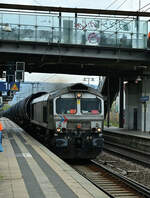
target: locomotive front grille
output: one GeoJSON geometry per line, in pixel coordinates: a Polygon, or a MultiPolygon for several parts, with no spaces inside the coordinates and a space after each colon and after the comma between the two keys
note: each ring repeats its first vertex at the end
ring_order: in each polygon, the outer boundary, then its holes
{"type": "Polygon", "coordinates": [[[91,128],[91,125],[89,121],[88,122],[84,122],[78,121],[79,122],[75,121],[77,122],[72,122],[68,121],[67,124],[67,128],[70,129],[77,129],[77,125],[81,124],[79,125],[81,125],[81,129],[85,129],[86,130],[91,128]]]}

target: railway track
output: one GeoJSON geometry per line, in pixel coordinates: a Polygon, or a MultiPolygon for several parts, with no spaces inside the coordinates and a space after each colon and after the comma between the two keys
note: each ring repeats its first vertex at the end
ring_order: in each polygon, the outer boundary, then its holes
{"type": "Polygon", "coordinates": [[[135,161],[147,167],[150,167],[150,153],[143,152],[132,148],[126,147],[128,146],[119,145],[119,144],[107,141],[105,141],[104,150],[105,150],[112,153],[118,154],[130,160],[135,162],[135,161]]]}
{"type": "Polygon", "coordinates": [[[95,185],[103,191],[112,198],[149,198],[150,196],[150,190],[144,186],[133,181],[123,176],[108,169],[104,166],[92,160],[90,163],[82,165],[72,165],[72,167],[82,175],[92,182],[95,185]]]}

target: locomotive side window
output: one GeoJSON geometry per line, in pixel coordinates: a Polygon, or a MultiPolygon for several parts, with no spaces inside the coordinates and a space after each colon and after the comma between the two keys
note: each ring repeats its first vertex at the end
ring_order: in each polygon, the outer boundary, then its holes
{"type": "Polygon", "coordinates": [[[51,100],[49,103],[49,112],[52,116],[53,112],[53,104],[51,100]]]}
{"type": "Polygon", "coordinates": [[[34,105],[32,103],[31,107],[30,116],[31,114],[31,119],[35,118],[34,117],[34,105]]]}
{"type": "Polygon", "coordinates": [[[45,106],[43,106],[43,122],[47,122],[45,123],[49,122],[47,120],[47,107],[45,106]]]}
{"type": "Polygon", "coordinates": [[[100,100],[97,98],[81,98],[81,112],[84,113],[98,114],[101,113],[101,100],[100,100]]]}
{"type": "Polygon", "coordinates": [[[77,105],[76,98],[58,98],[56,101],[56,113],[58,114],[62,114],[66,113],[64,114],[70,114],[68,113],[72,114],[75,114],[77,111],[77,105]]]}

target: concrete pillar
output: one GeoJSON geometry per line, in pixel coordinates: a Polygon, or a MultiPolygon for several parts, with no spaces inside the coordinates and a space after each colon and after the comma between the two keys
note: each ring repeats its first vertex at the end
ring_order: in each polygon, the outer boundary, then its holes
{"type": "Polygon", "coordinates": [[[125,110],[125,123],[124,127],[130,130],[139,130],[144,132],[150,132],[150,78],[148,77],[143,77],[142,81],[137,83],[130,83],[126,84],[125,92],[126,96],[125,103],[126,103],[125,110]]]}
{"type": "Polygon", "coordinates": [[[124,128],[131,130],[141,130],[141,109],[142,105],[140,101],[140,99],[142,88],[141,90],[142,85],[141,82],[137,83],[137,84],[133,82],[131,83],[127,83],[125,87],[125,105],[126,103],[125,110],[125,121],[124,128]]]}
{"type": "Polygon", "coordinates": [[[145,77],[142,81],[142,90],[141,99],[145,98],[143,99],[146,101],[142,103],[141,101],[141,104],[142,108],[142,112],[141,117],[142,117],[141,121],[142,123],[141,130],[143,131],[150,132],[150,79],[147,77],[145,77]]]}

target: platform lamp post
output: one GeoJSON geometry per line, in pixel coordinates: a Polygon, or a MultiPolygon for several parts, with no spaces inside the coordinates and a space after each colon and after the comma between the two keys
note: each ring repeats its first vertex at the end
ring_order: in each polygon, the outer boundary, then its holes
{"type": "Polygon", "coordinates": [[[110,123],[110,78],[108,75],[107,80],[107,126],[109,129],[110,123]]]}
{"type": "MultiPolygon", "coordinates": [[[[140,19],[138,15],[137,18],[137,49],[139,46],[139,35],[140,31],[139,33],[140,29],[140,19]]],[[[140,13],[141,9],[141,0],[139,0],[139,10],[138,10],[140,13]]]]}
{"type": "Polygon", "coordinates": [[[120,104],[119,107],[119,128],[123,128],[124,124],[124,95],[123,97],[124,92],[124,88],[123,79],[121,78],[119,78],[119,93],[120,93],[119,97],[120,95],[119,100],[120,100],[119,103],[120,104]]]}

